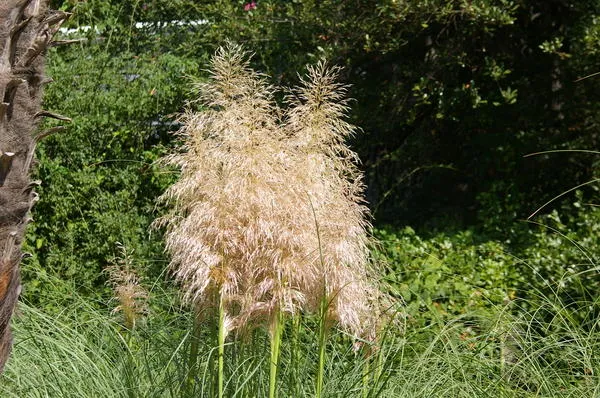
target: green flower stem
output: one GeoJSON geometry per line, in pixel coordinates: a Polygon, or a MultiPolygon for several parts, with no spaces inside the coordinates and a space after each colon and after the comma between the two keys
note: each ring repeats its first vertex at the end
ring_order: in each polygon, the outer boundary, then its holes
{"type": "Polygon", "coordinates": [[[369,395],[370,373],[370,354],[366,353],[364,362],[363,367],[363,375],[362,379],[363,385],[363,398],[367,398],[369,395]]]}
{"type": "Polygon", "coordinates": [[[271,347],[270,370],[269,387],[269,398],[276,398],[277,394],[276,392],[277,372],[279,364],[280,347],[282,338],[282,322],[283,322],[280,310],[276,310],[276,314],[274,316],[271,334],[271,339],[270,343],[271,347]]]}
{"type": "Polygon", "coordinates": [[[316,390],[316,398],[321,398],[323,386],[324,378],[325,358],[326,360],[325,351],[326,347],[327,329],[326,315],[327,309],[327,299],[325,294],[321,302],[320,310],[319,331],[319,342],[318,340],[319,348],[319,357],[317,373],[316,390]]]}
{"type": "Polygon", "coordinates": [[[218,381],[217,379],[218,387],[218,397],[223,398],[224,390],[224,353],[226,332],[225,329],[225,314],[223,301],[224,300],[220,299],[219,306],[219,314],[218,337],[218,381]]]}
{"type": "Polygon", "coordinates": [[[190,351],[188,361],[188,371],[186,383],[187,384],[186,388],[188,391],[192,391],[193,386],[196,373],[197,373],[197,365],[198,359],[199,345],[201,330],[200,314],[198,309],[195,308],[194,310],[192,331],[190,351]]]}
{"type": "Polygon", "coordinates": [[[290,383],[292,383],[289,388],[289,392],[294,392],[294,397],[300,396],[299,375],[300,357],[299,344],[300,328],[300,324],[301,318],[299,314],[292,317],[292,327],[291,350],[291,367],[293,374],[291,379],[290,377],[290,383]]]}

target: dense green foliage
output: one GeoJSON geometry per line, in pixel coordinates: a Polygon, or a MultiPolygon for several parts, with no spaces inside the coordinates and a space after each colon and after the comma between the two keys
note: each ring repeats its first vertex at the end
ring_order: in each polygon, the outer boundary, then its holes
{"type": "Polygon", "coordinates": [[[577,303],[597,300],[597,292],[600,287],[597,263],[594,252],[600,245],[598,230],[600,222],[600,210],[584,208],[563,221],[556,211],[544,218],[544,223],[520,233],[512,232],[513,238],[521,240],[517,246],[509,240],[503,242],[487,239],[471,229],[453,233],[440,233],[426,239],[417,235],[410,227],[395,232],[390,228],[379,230],[376,235],[380,240],[381,261],[386,262],[390,268],[387,277],[396,295],[406,301],[406,312],[418,324],[430,322],[433,318],[451,319],[472,312],[488,313],[490,309],[524,299],[528,302],[527,307],[535,307],[537,299],[543,302],[545,297],[559,297],[579,309],[573,313],[587,326],[593,327],[598,307],[584,308],[577,303]]]}
{"type": "Polygon", "coordinates": [[[45,273],[53,273],[72,285],[69,289],[83,290],[89,293],[98,288],[102,269],[114,256],[117,241],[136,252],[140,263],[150,271],[161,272],[164,266],[159,236],[149,236],[148,226],[155,216],[155,200],[171,177],[153,164],[163,152],[161,148],[171,121],[170,114],[179,110],[183,101],[186,75],[195,72],[197,64],[166,54],[155,57],[150,55],[140,56],[125,51],[116,56],[105,52],[99,43],[88,48],[73,47],[54,56],[48,71],[58,82],[47,93],[45,101],[50,108],[71,116],[73,120],[64,134],[47,139],[38,153],[39,162],[38,175],[44,182],[40,190],[41,200],[37,208],[39,220],[31,229],[29,244],[34,257],[26,272],[38,274],[27,287],[26,295],[38,301],[45,292],[43,281],[45,273]]]}
{"type": "MultiPolygon", "coordinates": [[[[37,212],[39,221],[29,235],[40,273],[57,271],[67,279],[79,278],[76,284],[90,290],[118,241],[134,248],[144,266],[160,270],[163,260],[159,243],[145,232],[152,215],[153,201],[169,180],[151,164],[171,142],[168,132],[173,113],[182,110],[190,75],[198,76],[211,51],[228,38],[242,42],[252,51],[258,68],[285,84],[297,82],[296,73],[307,63],[323,57],[345,67],[345,79],[353,85],[353,121],[365,130],[356,144],[366,172],[369,200],[377,222],[412,227],[424,235],[467,227],[477,239],[501,240],[504,249],[518,256],[539,228],[520,221],[546,201],[566,189],[592,179],[599,163],[597,154],[559,153],[522,158],[530,152],[560,148],[594,148],[599,145],[596,129],[597,78],[573,82],[597,69],[600,6],[592,1],[547,2],[539,1],[401,1],[369,2],[261,1],[246,11],[249,2],[209,1],[200,5],[195,2],[154,0],[124,3],[115,1],[56,1],[55,6],[75,13],[70,26],[94,26],[81,45],[51,53],[49,70],[59,81],[47,91],[46,106],[75,118],[68,132],[45,143],[40,153],[40,178],[45,182],[37,212]]],[[[598,184],[584,188],[582,203],[593,202],[598,184]]],[[[562,206],[561,218],[577,213],[562,206]]],[[[543,212],[560,207],[556,201],[543,212]]],[[[565,203],[573,202],[573,195],[566,195],[565,203]]]]}
{"type": "MultiPolygon", "coordinates": [[[[80,13],[79,23],[86,24],[101,21],[100,30],[125,37],[131,51],[169,53],[202,59],[227,38],[239,41],[255,52],[257,67],[287,85],[296,81],[296,73],[306,64],[322,57],[345,67],[346,80],[354,86],[350,96],[355,97],[354,122],[366,131],[356,143],[367,172],[370,198],[378,220],[401,224],[454,223],[470,225],[481,220],[488,207],[480,203],[486,195],[503,195],[508,199],[497,204],[511,222],[528,214],[533,199],[542,200],[587,179],[594,172],[593,159],[580,156],[521,158],[528,153],[559,148],[597,148],[598,136],[589,131],[596,125],[597,79],[574,81],[597,70],[600,5],[593,1],[456,0],[452,1],[259,1],[254,9],[244,10],[245,1],[172,2],[152,1],[132,3],[88,1],[73,8],[80,13]],[[206,24],[181,28],[152,24],[137,31],[132,21],[173,21],[205,20],[206,24]]],[[[122,41],[112,41],[120,48],[122,41]]]]}

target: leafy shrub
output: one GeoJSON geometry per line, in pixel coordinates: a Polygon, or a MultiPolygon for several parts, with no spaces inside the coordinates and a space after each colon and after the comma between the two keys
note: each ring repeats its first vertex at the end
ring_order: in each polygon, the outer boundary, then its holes
{"type": "MultiPolygon", "coordinates": [[[[572,206],[564,205],[533,222],[522,221],[510,223],[501,215],[497,216],[505,221],[504,233],[495,228],[501,224],[498,219],[490,220],[491,231],[482,228],[464,230],[454,234],[438,233],[429,238],[422,237],[409,227],[398,230],[389,227],[377,230],[376,235],[380,242],[379,256],[389,267],[388,278],[396,288],[395,294],[400,295],[406,302],[408,314],[418,319],[426,320],[432,317],[444,317],[475,311],[486,311],[493,307],[519,298],[527,300],[528,306],[535,306],[539,298],[558,297],[567,303],[594,302],[600,283],[596,253],[600,252],[600,209],[596,206],[585,206],[586,202],[592,201],[582,192],[578,192],[572,206]],[[496,239],[503,235],[503,240],[496,239]]],[[[587,316],[585,311],[579,315],[587,316]]]]}
{"type": "Polygon", "coordinates": [[[186,75],[196,71],[196,62],[164,54],[156,57],[149,55],[138,56],[125,51],[117,55],[104,53],[102,43],[95,42],[54,52],[49,57],[49,71],[57,81],[46,90],[45,107],[74,119],[65,132],[49,138],[39,146],[37,176],[42,182],[35,222],[28,231],[27,249],[34,254],[24,268],[25,296],[34,302],[44,302],[44,295],[50,294],[44,285],[47,274],[55,275],[65,282],[64,290],[76,290],[90,294],[103,290],[102,268],[115,256],[115,242],[121,242],[136,253],[136,261],[144,266],[150,275],[159,275],[165,265],[159,235],[149,236],[148,228],[153,216],[155,199],[173,177],[154,166],[154,161],[165,151],[167,131],[173,129],[169,115],[179,109],[184,101],[186,75]]]}
{"type": "Polygon", "coordinates": [[[467,230],[451,236],[442,234],[426,239],[419,237],[411,227],[396,231],[383,229],[377,230],[376,235],[380,242],[379,254],[389,267],[387,279],[395,289],[394,293],[400,296],[406,303],[406,311],[414,320],[427,321],[437,317],[448,318],[467,313],[488,310],[515,298],[519,287],[525,282],[524,273],[518,268],[520,262],[508,253],[506,248],[502,243],[491,241],[477,242],[475,232],[467,230]]]}

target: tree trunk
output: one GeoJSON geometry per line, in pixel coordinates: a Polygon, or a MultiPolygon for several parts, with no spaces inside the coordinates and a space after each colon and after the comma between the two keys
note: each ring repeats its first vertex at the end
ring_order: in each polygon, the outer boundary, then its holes
{"type": "Polygon", "coordinates": [[[10,321],[21,289],[19,266],[22,257],[21,246],[26,226],[30,220],[29,211],[37,199],[37,194],[32,190],[36,183],[30,180],[30,172],[36,144],[46,133],[33,134],[41,117],[56,116],[48,112],[41,111],[41,98],[43,85],[50,80],[43,75],[44,54],[58,28],[68,15],[62,12],[53,12],[48,9],[48,0],[0,0],[0,101],[0,176],[0,371],[3,369],[11,349],[10,321]]]}

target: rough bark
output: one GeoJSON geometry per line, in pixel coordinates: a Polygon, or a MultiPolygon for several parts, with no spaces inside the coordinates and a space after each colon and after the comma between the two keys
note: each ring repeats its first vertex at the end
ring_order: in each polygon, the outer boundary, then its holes
{"type": "Polygon", "coordinates": [[[37,182],[30,180],[30,172],[36,144],[47,132],[35,134],[39,122],[42,117],[57,116],[41,110],[41,98],[43,85],[50,80],[43,75],[44,57],[45,50],[51,45],[52,37],[69,14],[48,10],[48,0],[0,0],[0,219],[0,372],[3,369],[11,350],[11,343],[10,321],[21,289],[19,267],[22,257],[21,247],[26,225],[31,221],[30,210],[38,198],[33,189],[37,182]]]}

